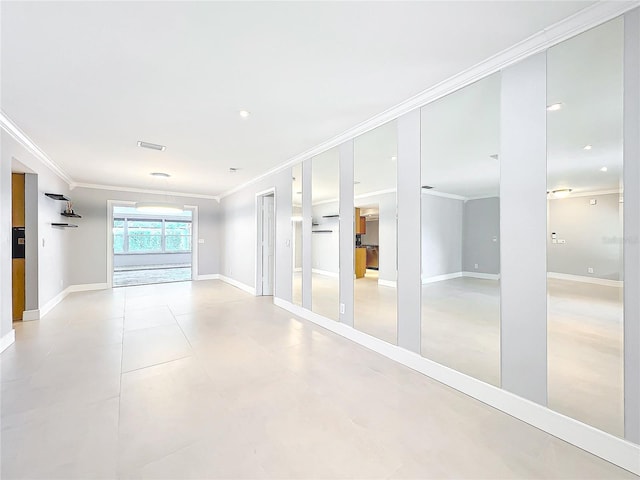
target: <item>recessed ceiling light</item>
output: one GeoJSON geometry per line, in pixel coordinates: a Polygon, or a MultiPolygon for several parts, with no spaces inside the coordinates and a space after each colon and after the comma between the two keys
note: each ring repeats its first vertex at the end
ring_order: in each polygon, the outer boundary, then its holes
{"type": "Polygon", "coordinates": [[[157,177],[169,178],[172,175],[162,172],[153,172],[149,174],[152,176],[157,177]]]}
{"type": "Polygon", "coordinates": [[[586,150],[591,150],[593,148],[591,144],[588,144],[584,146],[583,149],[586,150]]]}
{"type": "Polygon", "coordinates": [[[395,161],[397,160],[397,156],[392,156],[391,159],[391,161],[395,161]]]}
{"type": "Polygon", "coordinates": [[[547,106],[547,111],[557,111],[563,108],[563,104],[559,102],[547,106]]]}
{"type": "Polygon", "coordinates": [[[247,110],[241,110],[240,109],[239,114],[242,118],[248,118],[251,114],[252,113],[247,110]]]}
{"type": "Polygon", "coordinates": [[[599,170],[603,172],[607,172],[608,170],[609,169],[605,166],[604,166],[599,170]]]}
{"type": "Polygon", "coordinates": [[[151,149],[159,151],[164,151],[166,150],[166,146],[151,143],[142,141],[138,141],[137,144],[139,147],[151,149]]]}
{"type": "Polygon", "coordinates": [[[564,198],[568,196],[572,191],[572,189],[568,188],[564,188],[566,189],[560,189],[554,190],[551,192],[555,198],[564,198]]]}

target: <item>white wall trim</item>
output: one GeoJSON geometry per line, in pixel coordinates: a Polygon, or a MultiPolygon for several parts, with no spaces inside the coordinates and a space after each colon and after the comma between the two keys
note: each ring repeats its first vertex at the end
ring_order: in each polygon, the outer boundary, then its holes
{"type": "Polygon", "coordinates": [[[615,287],[623,287],[624,283],[623,281],[608,279],[597,278],[595,277],[561,273],[553,272],[548,272],[547,277],[549,278],[579,282],[599,285],[615,287]]]}
{"type": "Polygon", "coordinates": [[[196,279],[197,281],[206,280],[219,280],[220,278],[220,274],[206,274],[202,275],[198,275],[196,279]]]}
{"type": "Polygon", "coordinates": [[[582,449],[636,474],[640,474],[640,447],[625,440],[602,431],[506,391],[429,360],[417,354],[388,343],[366,334],[344,324],[325,318],[282,299],[274,297],[274,304],[302,318],[310,321],[442,383],[582,449]]]}
{"type": "Polygon", "coordinates": [[[107,283],[96,283],[92,284],[83,284],[71,285],[57,294],[57,295],[48,301],[45,305],[40,308],[40,319],[44,318],[52,309],[71,293],[77,292],[99,290],[110,288],[107,283]]]}
{"type": "Polygon", "coordinates": [[[495,280],[499,280],[500,278],[500,274],[494,274],[477,272],[463,271],[462,274],[463,277],[467,277],[480,279],[495,280]]]}
{"type": "Polygon", "coordinates": [[[576,197],[589,197],[602,195],[615,194],[621,195],[624,192],[620,189],[611,189],[609,190],[586,191],[580,192],[571,192],[569,196],[561,198],[557,198],[550,194],[548,197],[548,200],[563,200],[570,199],[576,197]]]}
{"type": "MultiPolygon", "coordinates": [[[[387,194],[392,193],[396,193],[398,189],[394,188],[389,188],[391,189],[387,189],[356,195],[354,196],[354,200],[358,200],[367,198],[375,196],[387,194]]],[[[356,204],[359,202],[355,202],[356,204]]]]}
{"type": "Polygon", "coordinates": [[[236,280],[229,277],[223,275],[219,275],[219,279],[224,282],[235,287],[240,289],[254,296],[255,296],[255,288],[236,280]]]}
{"type": "Polygon", "coordinates": [[[338,272],[334,272],[318,269],[312,268],[312,273],[328,277],[336,278],[340,277],[338,272]]]}
{"type": "Polygon", "coordinates": [[[23,312],[22,321],[30,321],[39,320],[40,318],[40,312],[39,308],[34,310],[27,310],[23,312]]]}
{"type": "Polygon", "coordinates": [[[538,32],[524,40],[469,68],[423,91],[401,103],[300,154],[296,155],[283,163],[244,183],[223,193],[218,197],[222,198],[237,192],[254,183],[293,165],[320,154],[343,143],[399,117],[411,111],[441,98],[517,62],[612,19],[640,5],[640,1],[625,2],[609,1],[600,1],[538,32]]]}
{"type": "Polygon", "coordinates": [[[1,353],[5,350],[11,345],[15,342],[15,329],[12,328],[11,331],[8,332],[0,338],[0,353],[1,353]]]}
{"type": "Polygon", "coordinates": [[[73,184],[72,178],[65,172],[63,168],[46,155],[47,154],[25,133],[2,111],[0,109],[0,128],[4,129],[8,134],[37,158],[41,163],[52,171],[66,183],[70,186],[73,184]]]}
{"type": "Polygon", "coordinates": [[[179,192],[159,190],[130,187],[97,184],[79,183],[72,182],[70,186],[70,189],[81,188],[127,192],[136,193],[153,194],[165,196],[172,196],[207,199],[215,200],[219,202],[220,200],[218,196],[203,194],[179,192]]]}
{"type": "Polygon", "coordinates": [[[438,282],[452,279],[459,278],[463,276],[463,272],[459,271],[461,272],[457,272],[428,277],[422,277],[422,284],[425,284],[438,282]]]}
{"type": "Polygon", "coordinates": [[[447,193],[445,192],[436,191],[432,189],[428,190],[423,188],[421,190],[421,195],[426,195],[442,197],[452,199],[464,201],[468,201],[468,198],[460,195],[447,193]]]}
{"type": "Polygon", "coordinates": [[[393,288],[396,288],[397,286],[397,281],[386,280],[382,279],[378,279],[378,285],[381,286],[393,288]]]}
{"type": "Polygon", "coordinates": [[[94,283],[92,284],[84,284],[70,285],[67,289],[69,294],[70,293],[88,291],[103,290],[109,288],[107,283],[94,283]]]}

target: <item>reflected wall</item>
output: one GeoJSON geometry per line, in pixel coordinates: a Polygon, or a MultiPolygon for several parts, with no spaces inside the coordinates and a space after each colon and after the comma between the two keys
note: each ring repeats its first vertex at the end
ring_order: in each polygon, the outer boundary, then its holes
{"type": "Polygon", "coordinates": [[[393,121],[355,138],[354,143],[354,240],[354,325],[357,329],[393,344],[397,343],[397,202],[396,194],[397,174],[397,122],[393,121]]]}
{"type": "Polygon", "coordinates": [[[548,383],[548,407],[618,436],[624,436],[623,333],[623,191],[623,20],[618,18],[549,49],[547,55],[547,201],[548,383]]]}
{"type": "Polygon", "coordinates": [[[340,230],[339,226],[339,184],[340,176],[339,153],[338,149],[334,148],[312,159],[312,220],[311,224],[312,290],[312,311],[327,318],[334,320],[339,320],[339,268],[340,264],[339,249],[340,230]]]}
{"type": "Polygon", "coordinates": [[[495,74],[421,108],[421,165],[422,193],[421,198],[422,356],[494,385],[500,386],[500,220],[499,203],[500,175],[499,143],[500,137],[500,74],[495,74]]]}
{"type": "Polygon", "coordinates": [[[291,248],[292,256],[292,304],[302,306],[302,257],[303,253],[302,242],[302,226],[303,222],[302,209],[302,204],[303,200],[302,193],[302,164],[297,164],[292,167],[292,210],[291,214],[292,230],[291,248]]]}

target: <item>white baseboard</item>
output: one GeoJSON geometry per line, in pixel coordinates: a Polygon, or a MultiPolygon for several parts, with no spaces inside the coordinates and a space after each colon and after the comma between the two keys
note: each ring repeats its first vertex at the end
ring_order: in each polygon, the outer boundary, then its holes
{"type": "Polygon", "coordinates": [[[88,291],[103,290],[108,288],[107,283],[95,283],[93,284],[83,284],[71,285],[68,287],[69,293],[88,291]]]}
{"type": "Polygon", "coordinates": [[[317,269],[312,269],[312,273],[329,277],[337,278],[339,277],[339,273],[335,272],[333,272],[317,269]]]}
{"type": "Polygon", "coordinates": [[[396,288],[397,286],[397,282],[395,281],[380,279],[378,279],[378,285],[387,287],[396,288]]]}
{"type": "Polygon", "coordinates": [[[40,308],[40,320],[44,317],[58,304],[67,296],[71,293],[78,292],[99,290],[108,289],[108,283],[95,283],[93,284],[83,284],[71,285],[59,293],[40,308]]]}
{"type": "Polygon", "coordinates": [[[231,278],[227,277],[223,275],[220,275],[219,278],[222,281],[242,290],[250,294],[255,296],[255,288],[243,283],[231,278]]]}
{"type": "Polygon", "coordinates": [[[30,321],[39,320],[40,318],[40,311],[41,310],[38,309],[34,310],[27,310],[23,312],[22,321],[30,321]]]}
{"type": "Polygon", "coordinates": [[[427,277],[423,277],[422,280],[422,284],[425,284],[437,282],[462,277],[463,273],[464,272],[453,272],[455,273],[444,274],[435,276],[427,277]]]}
{"type": "Polygon", "coordinates": [[[500,274],[494,274],[475,272],[463,271],[462,274],[463,277],[467,277],[480,279],[495,280],[499,280],[500,278],[500,274]]]}
{"type": "Polygon", "coordinates": [[[558,279],[586,283],[608,286],[617,287],[623,287],[624,282],[622,281],[585,276],[552,272],[548,272],[547,275],[548,278],[558,279]]]}
{"type": "Polygon", "coordinates": [[[501,389],[434,362],[419,355],[366,334],[344,324],[326,318],[279,298],[274,298],[274,304],[302,318],[306,319],[384,356],[432,378],[440,382],[565,441],[636,474],[640,474],[640,446],[595,428],[501,389]]]}
{"type": "Polygon", "coordinates": [[[220,274],[207,274],[203,275],[198,275],[196,280],[198,281],[203,280],[219,280],[220,278],[220,274]]]}
{"type": "Polygon", "coordinates": [[[15,331],[13,328],[12,330],[8,332],[0,338],[0,353],[1,353],[5,350],[11,345],[15,342],[15,331]]]}

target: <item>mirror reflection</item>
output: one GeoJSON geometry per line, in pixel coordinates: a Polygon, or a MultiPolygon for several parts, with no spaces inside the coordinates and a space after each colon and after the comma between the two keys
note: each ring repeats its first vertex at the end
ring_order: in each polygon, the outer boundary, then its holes
{"type": "Polygon", "coordinates": [[[550,408],[618,436],[623,436],[623,226],[622,222],[623,70],[623,19],[616,19],[549,49],[547,59],[547,153],[548,221],[547,244],[548,336],[548,404],[550,408]]]}
{"type": "Polygon", "coordinates": [[[339,149],[334,148],[312,159],[312,218],[311,241],[312,271],[312,311],[332,320],[339,320],[339,191],[339,149]]]}
{"type": "Polygon", "coordinates": [[[292,303],[296,305],[302,305],[302,209],[302,165],[298,164],[292,167],[292,211],[291,215],[292,229],[291,249],[292,255],[292,303]]]}
{"type": "Polygon", "coordinates": [[[421,110],[422,176],[421,215],[422,245],[422,354],[429,359],[496,386],[500,385],[500,224],[499,201],[500,171],[499,154],[500,74],[495,74],[426,106],[421,110]]]}
{"type": "Polygon", "coordinates": [[[355,211],[354,266],[355,270],[354,291],[354,325],[357,329],[393,344],[397,344],[397,291],[396,287],[397,269],[397,206],[396,198],[397,128],[396,122],[392,121],[356,138],[354,142],[354,199],[355,211]]]}

